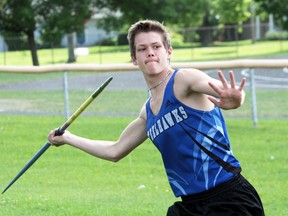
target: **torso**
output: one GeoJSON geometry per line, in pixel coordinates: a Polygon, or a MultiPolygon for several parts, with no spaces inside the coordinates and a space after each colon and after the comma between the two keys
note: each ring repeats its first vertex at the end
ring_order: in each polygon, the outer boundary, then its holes
{"type": "Polygon", "coordinates": [[[230,144],[223,117],[219,108],[214,106],[212,108],[204,104],[204,108],[210,109],[209,111],[197,110],[197,100],[204,101],[205,97],[201,98],[200,94],[193,99],[188,100],[187,96],[182,98],[183,102],[178,100],[174,91],[178,84],[172,81],[177,80],[177,75],[170,78],[169,83],[162,87],[162,97],[157,98],[153,97],[146,103],[146,125],[147,135],[152,141],[161,153],[171,187],[176,196],[198,193],[206,190],[216,185],[233,177],[241,169],[239,163],[230,150],[230,144]],[[225,166],[230,167],[233,173],[222,168],[221,163],[226,164],[225,166]],[[216,157],[221,158],[220,161],[225,157],[225,161],[218,163],[216,157]],[[211,137],[217,141],[216,143],[205,136],[211,137]],[[196,107],[192,108],[189,105],[196,107]]]}
{"type": "MultiPolygon", "coordinates": [[[[183,85],[183,79],[185,79],[185,75],[183,74],[186,72],[179,71],[175,76],[173,89],[174,91],[175,97],[184,104],[190,107],[198,110],[209,111],[213,109],[214,108],[214,104],[208,100],[208,96],[204,94],[191,91],[187,86],[183,85]]],[[[163,99],[165,90],[168,80],[163,85],[153,91],[153,96],[151,97],[150,104],[151,109],[154,114],[154,115],[158,114],[163,102],[163,99]]],[[[171,77],[173,74],[172,72],[171,77]]]]}

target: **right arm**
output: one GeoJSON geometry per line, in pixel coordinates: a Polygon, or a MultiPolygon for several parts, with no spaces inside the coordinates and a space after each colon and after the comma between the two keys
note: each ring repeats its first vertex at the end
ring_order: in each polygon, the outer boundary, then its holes
{"type": "Polygon", "coordinates": [[[116,162],[118,161],[127,155],[134,149],[146,140],[147,137],[146,132],[146,117],[145,104],[141,111],[139,116],[126,127],[122,133],[117,141],[113,141],[95,140],[80,137],[71,133],[67,130],[62,136],[55,136],[55,130],[53,130],[49,133],[48,138],[49,142],[53,145],[58,146],[65,144],[72,146],[92,155],[99,158],[116,162]]]}

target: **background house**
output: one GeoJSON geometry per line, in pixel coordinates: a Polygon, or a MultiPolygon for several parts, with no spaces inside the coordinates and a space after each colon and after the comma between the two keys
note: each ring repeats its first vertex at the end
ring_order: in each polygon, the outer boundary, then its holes
{"type": "MultiPolygon", "coordinates": [[[[76,35],[76,33],[74,33],[74,43],[75,47],[87,47],[92,46],[104,40],[104,39],[111,38],[117,36],[117,33],[115,32],[108,33],[102,29],[97,28],[97,17],[93,16],[95,17],[93,17],[85,23],[85,27],[84,31],[82,35],[76,35]]],[[[66,47],[67,47],[68,43],[67,36],[64,36],[61,42],[61,46],[66,47]]]]}
{"type": "Polygon", "coordinates": [[[0,33],[0,52],[8,51],[7,50],[8,48],[6,43],[3,37],[3,35],[2,37],[0,33]]]}

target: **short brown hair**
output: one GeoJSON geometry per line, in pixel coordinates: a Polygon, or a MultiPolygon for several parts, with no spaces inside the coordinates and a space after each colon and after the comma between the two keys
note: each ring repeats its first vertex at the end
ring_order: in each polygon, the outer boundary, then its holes
{"type": "Polygon", "coordinates": [[[131,57],[135,57],[136,53],[135,48],[135,38],[137,34],[144,32],[150,32],[152,31],[160,33],[162,36],[162,41],[165,48],[167,51],[171,46],[170,35],[168,31],[165,27],[164,25],[157,21],[153,20],[142,20],[144,21],[139,21],[132,25],[131,26],[128,31],[128,35],[127,38],[129,43],[130,53],[131,57]]]}

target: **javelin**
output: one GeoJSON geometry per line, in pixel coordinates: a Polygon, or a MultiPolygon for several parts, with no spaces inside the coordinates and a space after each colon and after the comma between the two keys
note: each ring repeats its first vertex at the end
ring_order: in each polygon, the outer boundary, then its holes
{"type": "MultiPolygon", "coordinates": [[[[97,89],[94,92],[75,112],[72,115],[55,133],[56,136],[58,136],[62,135],[72,122],[85,110],[88,106],[103,90],[110,82],[113,78],[114,77],[110,77],[97,89]]],[[[17,181],[17,179],[21,177],[36,161],[51,145],[49,142],[46,142],[42,147],[33,157],[22,169],[14,178],[4,190],[2,193],[2,194],[6,192],[5,191],[9,189],[9,187],[13,185],[13,183],[17,181]]]]}

